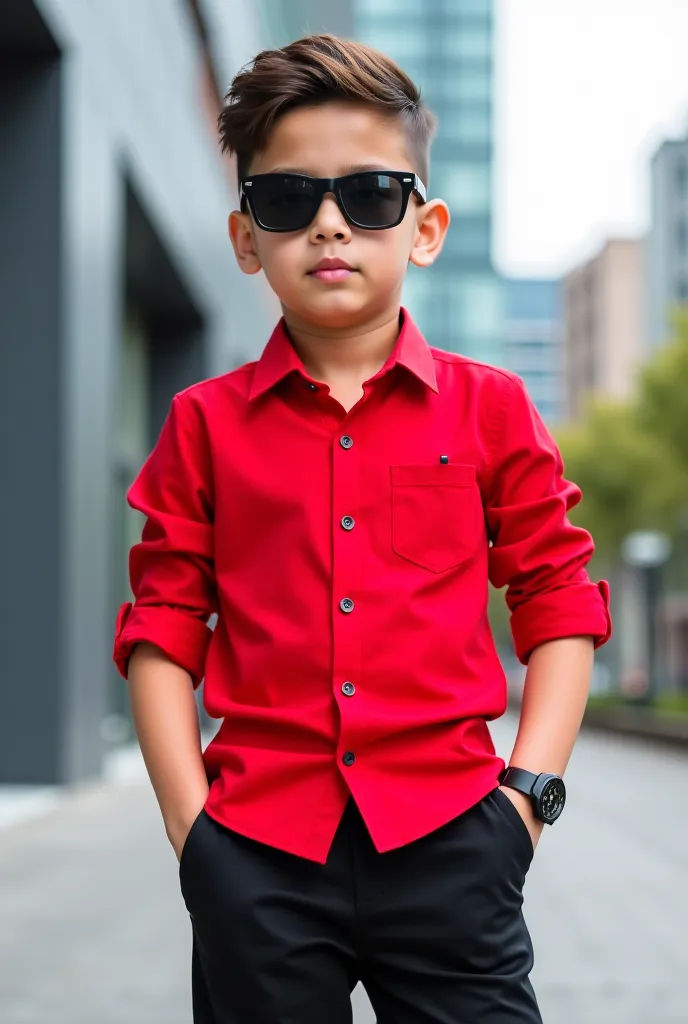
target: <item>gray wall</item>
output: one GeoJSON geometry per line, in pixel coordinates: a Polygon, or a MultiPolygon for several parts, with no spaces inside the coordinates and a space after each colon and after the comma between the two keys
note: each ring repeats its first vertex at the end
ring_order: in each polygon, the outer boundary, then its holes
{"type": "MultiPolygon", "coordinates": [[[[241,277],[234,264],[226,234],[226,216],[235,203],[227,172],[200,108],[200,62],[197,35],[186,3],[144,0],[4,0],[0,8],[0,38],[6,51],[0,90],[0,198],[4,223],[0,238],[0,379],[4,397],[0,422],[4,478],[0,529],[3,540],[3,613],[1,619],[3,713],[0,717],[0,782],[61,783],[99,774],[104,746],[100,728],[111,701],[113,489],[113,419],[118,398],[115,387],[127,292],[138,285],[150,328],[153,383],[149,409],[151,437],[156,434],[171,393],[202,376],[220,373],[260,351],[278,312],[260,280],[241,277]]],[[[231,19],[253,19],[251,3],[232,0],[231,19]]],[[[238,67],[247,55],[224,48],[225,68],[238,67]]]]}

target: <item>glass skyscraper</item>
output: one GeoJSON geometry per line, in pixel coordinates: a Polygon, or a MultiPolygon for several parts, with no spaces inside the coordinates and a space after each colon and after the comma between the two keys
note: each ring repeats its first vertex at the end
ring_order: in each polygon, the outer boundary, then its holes
{"type": "Polygon", "coordinates": [[[542,416],[550,426],[564,417],[562,368],[563,364],[562,341],[562,285],[560,281],[549,279],[504,279],[506,316],[504,366],[522,377],[530,395],[542,416]]]}
{"type": "Polygon", "coordinates": [[[431,270],[410,269],[404,299],[431,344],[495,364],[503,363],[503,289],[492,263],[493,64],[493,0],[398,0],[353,0],[354,36],[393,57],[421,88],[423,97],[439,119],[439,128],[432,152],[429,197],[439,196],[447,202],[453,218],[443,253],[431,270]]]}

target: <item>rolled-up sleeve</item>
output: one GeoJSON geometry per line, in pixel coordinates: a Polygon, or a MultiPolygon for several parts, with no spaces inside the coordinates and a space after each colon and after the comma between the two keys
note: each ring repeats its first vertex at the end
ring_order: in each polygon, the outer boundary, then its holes
{"type": "Polygon", "coordinates": [[[184,394],[175,397],[157,443],[127,494],[128,505],[146,515],[140,543],[133,546],[129,556],[129,575],[135,602],[122,604],[117,617],[113,657],[120,674],[127,679],[129,658],[136,643],[147,641],[161,648],[170,659],[190,673],[196,688],[203,677],[207,650],[212,634],[207,622],[216,610],[212,477],[208,444],[201,412],[184,394]]]}
{"type": "Polygon", "coordinates": [[[491,544],[489,552],[489,578],[495,588],[507,587],[506,598],[511,615],[511,627],[517,658],[526,665],[532,651],[545,642],[570,636],[591,636],[597,648],[611,637],[608,582],[592,583],[585,569],[595,549],[590,533],[568,521],[568,513],[581,499],[581,489],[564,477],[561,455],[519,378],[511,375],[494,423],[494,436],[485,492],[485,512],[491,544]]]}

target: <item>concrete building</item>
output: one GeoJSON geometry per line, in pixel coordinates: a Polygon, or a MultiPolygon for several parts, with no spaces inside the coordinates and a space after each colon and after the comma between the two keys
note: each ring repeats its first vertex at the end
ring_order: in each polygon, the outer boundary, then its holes
{"type": "Polygon", "coordinates": [[[670,339],[672,331],[671,314],[675,305],[688,305],[688,133],[684,139],[665,141],[654,154],[651,164],[651,224],[646,243],[646,286],[647,290],[646,327],[648,346],[651,351],[670,339]]]}
{"type": "Polygon", "coordinates": [[[228,77],[261,46],[261,29],[249,0],[112,3],[59,0],[5,0],[0,6],[0,101],[0,199],[3,229],[0,233],[0,377],[4,385],[0,416],[4,499],[1,506],[3,608],[0,623],[3,699],[0,721],[0,783],[65,783],[99,774],[105,749],[127,736],[127,694],[110,661],[116,607],[129,596],[126,550],[139,534],[140,520],[125,506],[124,493],[155,441],[173,393],[204,377],[225,371],[256,354],[266,341],[276,313],[262,282],[244,278],[235,266],[226,234],[226,217],[236,202],[227,164],[220,157],[214,125],[228,77]]]}
{"type": "Polygon", "coordinates": [[[549,279],[504,279],[505,307],[505,340],[504,365],[523,378],[529,393],[547,424],[555,424],[563,416],[562,330],[561,281],[549,279]]]}
{"type": "Polygon", "coordinates": [[[576,419],[582,415],[587,397],[594,395],[623,399],[629,397],[634,387],[638,369],[644,354],[644,273],[643,242],[637,239],[618,239],[607,241],[597,256],[568,273],[563,281],[563,367],[565,386],[565,414],[568,419],[576,419]]]}

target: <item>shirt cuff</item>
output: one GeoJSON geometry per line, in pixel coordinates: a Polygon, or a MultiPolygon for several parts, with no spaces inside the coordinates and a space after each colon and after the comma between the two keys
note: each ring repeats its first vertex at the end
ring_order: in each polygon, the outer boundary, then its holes
{"type": "Polygon", "coordinates": [[[135,645],[140,642],[148,642],[160,648],[170,660],[187,671],[192,677],[194,688],[198,687],[205,674],[205,661],[212,633],[207,624],[176,609],[157,606],[135,606],[128,602],[121,606],[117,617],[113,655],[113,659],[122,677],[128,679],[128,662],[135,645]]]}
{"type": "Polygon", "coordinates": [[[530,655],[535,648],[546,642],[567,637],[580,636],[592,636],[596,649],[608,641],[612,632],[612,627],[609,603],[610,595],[608,582],[603,580],[598,583],[582,581],[558,590],[531,598],[515,610],[511,618],[511,628],[517,656],[522,664],[527,665],[530,655]]]}

